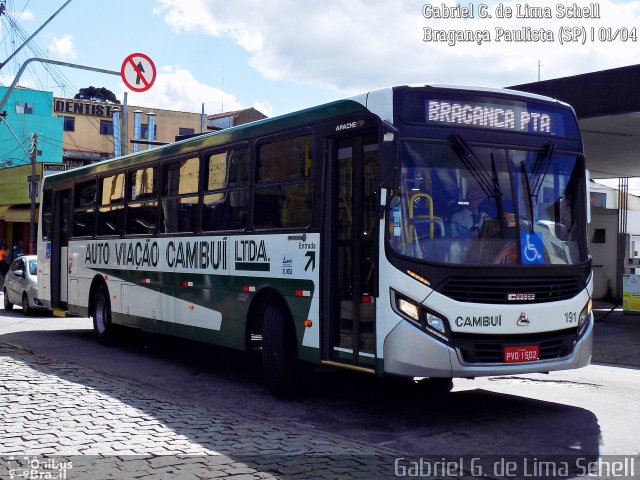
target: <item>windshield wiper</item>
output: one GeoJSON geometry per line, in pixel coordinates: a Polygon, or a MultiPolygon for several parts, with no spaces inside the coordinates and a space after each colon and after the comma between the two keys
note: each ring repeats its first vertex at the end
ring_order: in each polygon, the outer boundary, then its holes
{"type": "Polygon", "coordinates": [[[535,197],[537,205],[537,196],[533,195],[531,188],[529,177],[527,173],[526,168],[524,161],[521,161],[521,174],[523,175],[525,182],[525,186],[527,190],[529,215],[531,220],[529,228],[531,233],[534,233],[534,205],[533,205],[535,197]]]}
{"type": "Polygon", "coordinates": [[[533,234],[535,221],[534,214],[534,203],[537,205],[538,196],[544,182],[544,178],[549,167],[550,161],[554,153],[556,148],[555,144],[548,142],[543,149],[538,155],[534,164],[530,176],[527,171],[525,162],[521,160],[521,172],[524,177],[527,191],[529,212],[531,221],[530,229],[533,234]]]}
{"type": "Polygon", "coordinates": [[[495,199],[499,223],[502,237],[504,237],[505,231],[505,227],[504,210],[502,200],[503,194],[500,187],[498,176],[493,153],[491,155],[491,163],[492,175],[489,174],[473,151],[460,135],[454,133],[450,137],[457,155],[488,197],[495,199]]]}
{"type": "Polygon", "coordinates": [[[540,189],[541,189],[544,178],[549,167],[550,161],[554,153],[556,148],[555,144],[548,142],[543,149],[538,155],[532,169],[531,176],[533,180],[533,189],[529,191],[533,196],[537,197],[540,189]]]}
{"type": "Polygon", "coordinates": [[[493,182],[491,177],[485,169],[471,148],[466,143],[460,135],[454,133],[450,137],[454,146],[454,150],[458,150],[457,152],[460,159],[487,196],[492,197],[499,192],[499,186],[493,182]]]}

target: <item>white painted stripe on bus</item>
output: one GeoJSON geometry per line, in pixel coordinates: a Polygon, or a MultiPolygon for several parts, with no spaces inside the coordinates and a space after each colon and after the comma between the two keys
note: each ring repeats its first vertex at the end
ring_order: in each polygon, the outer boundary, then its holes
{"type": "MultiPolygon", "coordinates": [[[[354,350],[345,348],[339,347],[334,347],[334,350],[337,351],[345,353],[353,353],[353,351],[354,350]]],[[[359,351],[359,356],[367,357],[371,358],[375,358],[375,355],[370,353],[360,352],[359,351]]]]}
{"type": "Polygon", "coordinates": [[[334,347],[334,350],[337,351],[345,353],[353,353],[353,351],[354,350],[345,348],[339,347],[334,347]]]}
{"type": "Polygon", "coordinates": [[[222,314],[215,310],[211,309],[182,300],[176,297],[174,310],[176,315],[175,322],[177,324],[216,330],[220,330],[222,321],[222,314]],[[193,310],[189,310],[190,306],[192,306],[193,310]]]}
{"type": "Polygon", "coordinates": [[[319,300],[317,295],[311,298],[311,303],[308,315],[308,319],[312,321],[312,326],[304,329],[304,334],[302,342],[303,346],[317,349],[320,345],[320,322],[318,318],[319,306],[319,300]]]}

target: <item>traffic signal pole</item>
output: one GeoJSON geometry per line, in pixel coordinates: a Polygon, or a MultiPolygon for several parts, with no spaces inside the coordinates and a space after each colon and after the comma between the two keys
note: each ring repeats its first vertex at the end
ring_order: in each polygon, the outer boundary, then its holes
{"type": "Polygon", "coordinates": [[[25,60],[5,94],[0,101],[0,113],[7,102],[10,95],[14,89],[25,70],[31,62],[36,62],[56,65],[58,66],[67,67],[91,71],[95,72],[120,76],[122,72],[81,65],[44,58],[35,57],[25,60]]]}

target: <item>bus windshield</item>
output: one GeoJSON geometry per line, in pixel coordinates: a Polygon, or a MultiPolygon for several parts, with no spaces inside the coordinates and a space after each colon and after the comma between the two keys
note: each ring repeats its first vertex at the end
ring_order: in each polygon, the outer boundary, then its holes
{"type": "Polygon", "coordinates": [[[582,157],[557,152],[551,142],[540,150],[527,150],[511,147],[468,147],[461,138],[454,138],[450,143],[405,142],[400,144],[399,174],[390,207],[388,231],[391,249],[401,255],[432,263],[512,265],[566,265],[581,264],[587,260],[584,230],[585,195],[581,186],[584,178],[582,157]]]}

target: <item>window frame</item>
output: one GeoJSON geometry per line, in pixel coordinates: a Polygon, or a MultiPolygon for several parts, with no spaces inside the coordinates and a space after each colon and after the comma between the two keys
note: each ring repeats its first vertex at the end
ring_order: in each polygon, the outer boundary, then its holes
{"type": "Polygon", "coordinates": [[[17,257],[12,263],[10,267],[10,271],[15,273],[17,271],[21,269],[20,267],[24,264],[22,256],[17,257]]]}
{"type": "Polygon", "coordinates": [[[73,116],[62,116],[63,120],[63,132],[75,132],[75,119],[77,119],[73,116]],[[68,126],[69,124],[71,128],[67,128],[68,126]]]}
{"type": "MultiPolygon", "coordinates": [[[[158,163],[160,173],[159,176],[158,201],[159,209],[157,235],[168,236],[193,235],[200,233],[200,228],[203,182],[203,160],[202,151],[194,151],[178,156],[164,159],[158,163]],[[198,163],[198,173],[197,186],[195,192],[182,193],[165,193],[167,168],[173,165],[179,164],[184,161],[192,160],[196,159],[198,163]],[[195,205],[196,212],[192,212],[195,223],[190,230],[184,230],[170,231],[166,230],[166,226],[163,203],[166,200],[175,200],[179,201],[184,198],[193,198],[194,196],[196,200],[195,205]]],[[[179,192],[179,182],[178,180],[178,192],[179,192]]]]}
{"type": "Polygon", "coordinates": [[[109,136],[113,136],[114,134],[114,124],[113,120],[105,119],[101,119],[100,121],[99,130],[99,134],[102,135],[109,136]]]}
{"type": "Polygon", "coordinates": [[[71,238],[92,238],[96,235],[97,223],[98,223],[96,217],[98,209],[97,210],[98,189],[99,191],[98,179],[94,176],[77,179],[74,181],[72,195],[72,215],[71,238]],[[92,210],[93,211],[92,220],[92,224],[90,229],[91,233],[87,235],[76,235],[75,225],[76,219],[76,213],[88,213],[92,210]],[[93,202],[89,205],[83,205],[81,206],[76,204],[78,197],[79,190],[78,186],[89,183],[93,181],[95,190],[93,202]]]}
{"type": "Polygon", "coordinates": [[[160,190],[161,182],[160,180],[161,162],[154,162],[152,163],[142,164],[131,167],[125,171],[125,204],[124,237],[148,237],[157,235],[159,231],[160,211],[160,190]],[[153,232],[141,233],[131,233],[129,227],[131,205],[141,206],[155,201],[155,227],[153,232]],[[132,190],[133,186],[131,182],[131,176],[141,170],[149,169],[148,168],[152,169],[153,173],[153,178],[152,182],[153,194],[140,199],[132,199],[132,190]]]}
{"type": "Polygon", "coordinates": [[[96,237],[117,237],[122,237],[126,235],[125,224],[126,226],[126,203],[127,179],[126,170],[122,168],[115,169],[97,177],[98,181],[98,190],[96,200],[97,222],[96,233],[96,237]],[[121,207],[122,213],[122,218],[119,232],[111,234],[102,234],[99,230],[102,222],[100,208],[108,207],[112,209],[109,211],[114,211],[114,207],[121,207]],[[104,180],[111,177],[116,177],[121,174],[124,174],[123,183],[123,194],[121,198],[116,201],[112,201],[108,204],[102,204],[104,180]]]}
{"type": "MultiPolygon", "coordinates": [[[[140,138],[143,139],[148,139],[149,126],[148,122],[146,123],[141,123],[140,126],[140,138]]],[[[157,139],[157,137],[158,124],[154,122],[154,126],[153,139],[157,139]]]]}
{"type": "Polygon", "coordinates": [[[26,102],[16,102],[15,107],[15,112],[18,114],[34,114],[34,103],[26,102]]]}
{"type": "MultiPolygon", "coordinates": [[[[252,157],[251,198],[250,228],[254,231],[262,232],[275,231],[298,231],[303,230],[307,231],[313,228],[314,222],[314,205],[321,204],[316,197],[317,193],[316,178],[319,161],[317,157],[318,153],[318,136],[315,130],[310,126],[309,126],[282,133],[267,136],[257,139],[254,145],[252,157]],[[305,184],[310,185],[312,190],[309,198],[311,202],[310,209],[311,213],[307,224],[303,226],[256,226],[256,191],[262,188],[279,187],[285,187],[305,184]],[[285,177],[286,166],[283,162],[283,175],[282,179],[258,182],[260,155],[261,148],[269,144],[281,141],[285,141],[306,136],[311,137],[312,143],[310,151],[312,155],[309,175],[290,178],[285,177]]],[[[283,158],[286,154],[286,147],[283,147],[283,158]]]]}
{"type": "Polygon", "coordinates": [[[204,151],[202,155],[202,165],[204,174],[201,179],[202,185],[200,202],[201,206],[200,215],[200,222],[201,232],[211,233],[230,232],[236,233],[245,231],[251,228],[251,217],[253,209],[252,201],[253,179],[253,173],[254,167],[253,156],[255,149],[248,140],[243,142],[233,143],[216,147],[216,148],[204,151]],[[233,228],[205,229],[204,221],[205,207],[205,196],[232,192],[244,192],[247,200],[247,213],[245,225],[239,228],[233,228]],[[236,150],[247,149],[248,165],[247,182],[243,185],[236,185],[232,187],[226,186],[209,190],[209,164],[211,157],[220,154],[226,154],[228,157],[228,153],[236,150]]]}
{"type": "Polygon", "coordinates": [[[52,232],[53,210],[53,186],[50,184],[46,184],[43,190],[40,203],[40,207],[42,210],[42,221],[43,223],[41,231],[43,240],[50,240],[52,232]]]}

